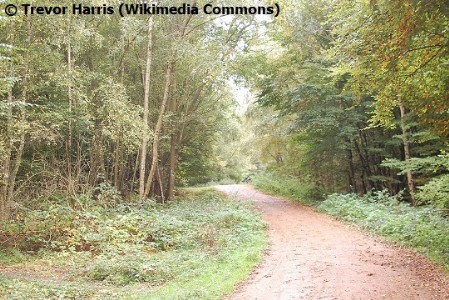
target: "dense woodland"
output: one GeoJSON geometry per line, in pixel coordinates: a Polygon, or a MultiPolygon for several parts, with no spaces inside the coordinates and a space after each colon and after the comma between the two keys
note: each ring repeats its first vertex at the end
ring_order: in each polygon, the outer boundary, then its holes
{"type": "MultiPolygon", "coordinates": [[[[122,17],[118,14],[84,15],[3,15],[5,0],[0,2],[0,298],[17,299],[217,299],[230,292],[260,262],[267,245],[266,227],[249,203],[233,201],[209,187],[190,186],[251,181],[257,188],[315,205],[317,209],[373,231],[422,252],[449,269],[449,35],[449,1],[385,0],[272,0],[249,2],[245,5],[280,7],[280,15],[208,14],[138,15],[122,17]]],[[[212,1],[217,7],[244,5],[228,0],[212,1]]],[[[183,1],[160,1],[158,5],[183,5],[183,1]]],[[[189,4],[202,7],[209,2],[195,0],[189,4]]],[[[55,1],[41,0],[40,5],[55,5],[55,1]]],[[[89,5],[103,6],[104,2],[93,0],[89,5]]],[[[118,0],[110,0],[108,5],[120,5],[118,0]]],[[[73,2],[63,0],[58,5],[69,5],[73,2]]]]}
{"type": "Polygon", "coordinates": [[[199,17],[192,15],[139,16],[122,18],[117,14],[93,16],[32,16],[2,17],[1,21],[0,144],[0,211],[3,219],[7,218],[26,201],[48,198],[57,193],[76,202],[76,195],[88,194],[100,201],[117,201],[137,194],[140,199],[156,197],[161,201],[173,198],[175,185],[202,183],[233,175],[225,158],[219,157],[228,150],[217,145],[232,144],[233,135],[238,133],[231,93],[227,85],[231,75],[228,70],[244,45],[241,41],[256,31],[253,18],[238,15],[234,18],[212,15],[199,17]]]}
{"type": "Polygon", "coordinates": [[[247,121],[255,130],[254,138],[248,141],[260,145],[254,156],[261,160],[277,173],[292,176],[310,185],[310,195],[318,196],[331,192],[351,192],[363,194],[376,190],[387,190],[392,194],[403,193],[404,199],[414,205],[431,204],[447,208],[449,204],[449,155],[448,151],[449,119],[449,4],[445,1],[286,1],[283,15],[272,23],[268,34],[271,42],[262,51],[241,57],[244,67],[240,72],[257,92],[257,101],[247,113],[247,121]]]}
{"type": "Polygon", "coordinates": [[[279,173],[296,177],[312,186],[315,195],[338,191],[365,193],[386,188],[393,195],[405,190],[405,197],[413,204],[448,205],[449,69],[449,7],[446,1],[322,1],[281,1],[282,13],[276,18],[260,20],[252,16],[185,15],[120,17],[116,15],[45,17],[27,15],[1,19],[0,144],[0,211],[3,219],[8,219],[27,201],[37,201],[59,195],[76,204],[78,195],[87,194],[99,201],[120,201],[136,196],[141,200],[154,196],[161,202],[174,197],[176,186],[228,179],[239,180],[243,176],[241,156],[250,156],[253,169],[266,167],[279,173]],[[247,85],[256,96],[243,119],[237,118],[229,84],[231,79],[247,85]]]}

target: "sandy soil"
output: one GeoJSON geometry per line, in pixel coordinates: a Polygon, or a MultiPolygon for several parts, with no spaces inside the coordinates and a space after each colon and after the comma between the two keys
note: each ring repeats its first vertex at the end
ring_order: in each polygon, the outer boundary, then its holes
{"type": "Polygon", "coordinates": [[[411,251],[391,244],[358,229],[337,221],[330,217],[317,212],[312,208],[276,197],[266,195],[246,185],[227,185],[216,188],[230,195],[253,201],[255,206],[262,214],[264,221],[268,224],[270,247],[261,265],[253,271],[249,279],[239,285],[232,295],[228,295],[226,299],[283,299],[408,299],[449,299],[449,278],[434,265],[422,256],[411,251]]]}

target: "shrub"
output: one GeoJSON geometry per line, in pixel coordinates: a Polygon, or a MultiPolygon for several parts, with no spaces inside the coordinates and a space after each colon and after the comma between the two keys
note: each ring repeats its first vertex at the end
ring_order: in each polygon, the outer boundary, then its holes
{"type": "Polygon", "coordinates": [[[449,268],[449,220],[440,214],[439,211],[431,207],[411,207],[409,204],[399,201],[401,195],[391,196],[383,190],[370,195],[360,196],[353,194],[334,194],[330,195],[322,202],[318,206],[319,209],[340,219],[355,223],[363,227],[385,236],[397,242],[410,246],[423,252],[436,261],[449,268]]]}
{"type": "MultiPolygon", "coordinates": [[[[52,205],[45,203],[46,210],[36,209],[21,213],[18,219],[5,226],[1,233],[22,238],[19,250],[13,242],[4,253],[36,251],[37,244],[42,255],[23,258],[17,254],[13,260],[6,254],[0,257],[3,263],[16,264],[20,259],[25,265],[39,258],[46,259],[52,262],[46,265],[50,269],[55,265],[69,271],[71,284],[85,285],[88,298],[124,298],[110,295],[108,286],[147,286],[141,291],[135,291],[139,296],[135,299],[148,298],[176,299],[178,291],[185,294],[187,299],[199,291],[204,295],[201,299],[217,299],[232,288],[236,281],[241,280],[260,259],[265,245],[264,226],[255,212],[251,210],[248,203],[230,200],[210,191],[194,192],[180,196],[177,200],[161,205],[151,201],[131,203],[114,202],[114,205],[105,205],[94,200],[86,201],[75,209],[61,201],[52,205]],[[170,291],[167,297],[152,296],[170,291]],[[106,287],[100,291],[92,291],[99,285],[106,287]],[[89,281],[102,282],[93,284],[89,281]]],[[[59,299],[72,290],[66,283],[56,284],[40,282],[38,276],[31,282],[0,277],[0,290],[3,285],[12,287],[4,292],[9,298],[26,299],[59,299]],[[38,297],[28,296],[31,288],[38,297]],[[52,291],[51,296],[44,291],[52,291]]],[[[129,287],[123,287],[124,295],[129,287]]]]}
{"type": "Polygon", "coordinates": [[[314,203],[315,201],[323,199],[324,192],[315,185],[305,181],[301,181],[300,179],[295,177],[272,173],[259,173],[252,178],[252,183],[258,188],[265,192],[286,197],[305,203],[314,203]]]}
{"type": "Polygon", "coordinates": [[[442,175],[433,179],[426,184],[420,187],[418,192],[416,196],[418,201],[423,204],[433,204],[441,208],[449,209],[449,174],[445,174],[447,175],[442,175]]]}

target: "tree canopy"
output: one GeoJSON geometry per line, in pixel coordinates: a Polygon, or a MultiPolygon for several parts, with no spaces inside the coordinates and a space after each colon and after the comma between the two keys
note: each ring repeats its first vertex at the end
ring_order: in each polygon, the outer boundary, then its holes
{"type": "MultiPolygon", "coordinates": [[[[278,166],[280,158],[272,159],[273,169],[307,179],[324,191],[347,191],[366,193],[373,189],[386,189],[395,194],[405,188],[411,203],[438,203],[447,202],[447,196],[432,200],[427,194],[431,186],[443,185],[448,169],[442,165],[448,145],[447,135],[449,115],[448,82],[448,7],[445,1],[422,2],[418,1],[306,1],[284,2],[284,15],[270,24],[267,36],[272,43],[251,54],[241,57],[243,67],[241,73],[257,94],[257,104],[254,109],[261,110],[260,114],[275,112],[274,117],[289,125],[275,126],[278,130],[283,127],[284,145],[295,145],[296,151],[283,151],[284,166],[278,166]],[[429,168],[429,164],[438,167],[429,168]]],[[[275,138],[279,134],[274,130],[271,136],[275,138]]]]}
{"type": "MultiPolygon", "coordinates": [[[[56,16],[20,15],[0,19],[2,33],[0,43],[1,72],[0,91],[0,210],[6,219],[22,199],[31,199],[61,192],[72,195],[95,192],[101,184],[108,185],[127,199],[137,194],[140,200],[155,196],[161,202],[174,198],[176,185],[201,183],[226,179],[241,180],[248,164],[268,166],[283,173],[301,177],[321,191],[350,191],[366,193],[373,189],[387,189],[394,194],[406,189],[408,198],[413,204],[433,202],[443,206],[447,201],[444,195],[433,201],[428,194],[431,187],[443,186],[447,179],[447,154],[449,127],[449,50],[449,8],[446,1],[373,1],[318,0],[314,1],[280,1],[281,13],[276,17],[259,18],[253,15],[226,15],[214,14],[138,15],[121,18],[117,14],[56,16]],[[244,82],[257,97],[243,119],[237,116],[231,81],[244,82]]],[[[191,3],[203,7],[205,1],[191,3]]]]}

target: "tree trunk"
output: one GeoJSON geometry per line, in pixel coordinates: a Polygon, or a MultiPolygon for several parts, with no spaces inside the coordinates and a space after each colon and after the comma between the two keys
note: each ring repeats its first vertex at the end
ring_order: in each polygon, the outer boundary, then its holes
{"type": "Polygon", "coordinates": [[[171,83],[172,72],[175,65],[175,61],[168,64],[165,76],[165,80],[163,97],[159,111],[158,118],[153,136],[152,151],[152,159],[149,173],[146,184],[143,198],[147,198],[151,191],[151,186],[154,179],[158,157],[159,137],[162,126],[163,118],[165,111],[166,106],[169,96],[170,87],[171,83]]]}
{"type": "Polygon", "coordinates": [[[161,203],[163,204],[165,203],[165,199],[163,183],[161,171],[158,163],[156,167],[157,169],[157,179],[159,183],[160,195],[161,199],[161,203]]]}
{"type": "Polygon", "coordinates": [[[0,220],[7,220],[9,217],[9,202],[8,195],[10,179],[11,158],[13,146],[13,142],[12,133],[10,128],[12,121],[12,115],[13,113],[11,105],[13,101],[12,90],[11,88],[8,92],[8,105],[9,103],[8,109],[6,127],[6,136],[9,141],[7,143],[8,147],[7,147],[5,156],[5,160],[2,167],[2,182],[0,188],[1,195],[0,196],[0,220]]]}
{"type": "MultiPolygon", "coordinates": [[[[152,53],[153,43],[152,39],[153,27],[153,15],[150,15],[148,23],[148,39],[147,54],[146,69],[144,83],[144,111],[143,118],[144,128],[148,130],[149,116],[149,102],[150,82],[152,59],[152,53]]],[[[141,147],[141,153],[139,175],[139,199],[142,200],[146,197],[145,194],[145,174],[147,150],[147,145],[148,141],[146,132],[145,131],[142,138],[141,147]]]]}
{"type": "Polygon", "coordinates": [[[138,170],[139,170],[139,153],[137,153],[137,155],[135,157],[135,162],[133,166],[131,171],[132,173],[132,177],[129,189],[130,189],[130,193],[133,193],[138,170]]]}
{"type": "MultiPolygon", "coordinates": [[[[14,147],[14,139],[10,137],[10,143],[8,151],[9,152],[8,165],[5,167],[8,169],[5,174],[7,179],[7,185],[5,189],[6,195],[4,202],[4,218],[9,218],[11,204],[14,194],[16,179],[22,160],[25,143],[25,137],[26,133],[23,127],[20,131],[19,145],[15,154],[14,167],[11,163],[12,159],[12,151],[14,147]],[[12,170],[9,168],[13,167],[12,170]]],[[[29,51],[26,51],[24,58],[24,72],[22,84],[22,92],[21,96],[24,103],[27,101],[28,93],[29,67],[29,51]]],[[[31,30],[32,28],[30,15],[26,17],[27,32],[27,44],[30,45],[31,41],[31,30]]],[[[20,123],[24,124],[26,119],[25,106],[20,106],[20,123]]],[[[8,95],[8,101],[13,102],[12,95],[12,90],[8,95]]],[[[10,134],[14,134],[11,131],[10,134]]]]}
{"type": "Polygon", "coordinates": [[[69,27],[68,32],[69,32],[67,48],[67,61],[69,77],[68,88],[68,128],[66,145],[67,167],[67,190],[69,194],[73,194],[74,190],[72,175],[72,120],[71,122],[72,116],[72,89],[71,85],[72,77],[71,79],[72,73],[72,54],[70,38],[70,17],[69,20],[69,27]]]}
{"type": "MultiPolygon", "coordinates": [[[[410,144],[408,138],[408,134],[405,119],[406,115],[405,111],[405,107],[402,101],[400,99],[399,104],[400,111],[401,117],[400,123],[402,134],[402,140],[403,144],[405,161],[406,163],[411,159],[410,148],[410,144]]],[[[411,171],[412,170],[407,170],[406,175],[408,188],[410,195],[411,204],[414,206],[416,205],[416,188],[413,175],[411,171]]]]}
{"type": "Polygon", "coordinates": [[[355,173],[354,166],[353,155],[351,147],[351,143],[352,144],[350,140],[348,140],[347,156],[348,166],[348,174],[349,192],[353,193],[357,193],[357,188],[355,180],[355,173]]]}
{"type": "Polygon", "coordinates": [[[177,166],[177,162],[179,150],[179,139],[176,134],[173,134],[171,138],[171,142],[169,158],[169,176],[168,183],[167,196],[168,200],[172,200],[174,199],[174,195],[175,181],[176,175],[175,177],[177,166]]]}
{"type": "Polygon", "coordinates": [[[366,194],[368,189],[367,186],[366,176],[365,175],[366,171],[363,154],[362,153],[358,144],[357,141],[354,141],[355,148],[362,166],[361,173],[361,178],[360,176],[362,189],[363,194],[366,194]]]}
{"type": "Polygon", "coordinates": [[[114,146],[115,150],[114,151],[113,170],[113,176],[114,186],[118,191],[119,189],[119,174],[121,162],[121,156],[122,158],[121,151],[121,134],[120,132],[120,136],[117,142],[116,142],[114,146]]]}
{"type": "Polygon", "coordinates": [[[93,139],[91,146],[92,151],[90,161],[90,170],[88,178],[89,185],[94,188],[98,182],[100,173],[105,177],[103,179],[108,180],[107,175],[105,171],[103,149],[103,145],[104,141],[103,134],[103,127],[100,120],[98,118],[95,122],[94,130],[96,134],[93,139]]]}
{"type": "MultiPolygon", "coordinates": [[[[145,199],[150,194],[151,190],[152,183],[155,175],[158,158],[159,137],[162,126],[163,117],[169,96],[170,89],[172,78],[172,73],[174,68],[176,64],[176,60],[173,60],[168,64],[165,76],[165,80],[163,97],[159,111],[158,119],[156,125],[153,138],[152,149],[152,161],[150,167],[150,169],[145,188],[144,197],[145,199]]],[[[192,19],[192,15],[188,15],[183,21],[178,32],[180,42],[185,35],[187,26],[191,19],[192,19]]],[[[197,4],[195,0],[192,4],[193,5],[197,4]]]]}

